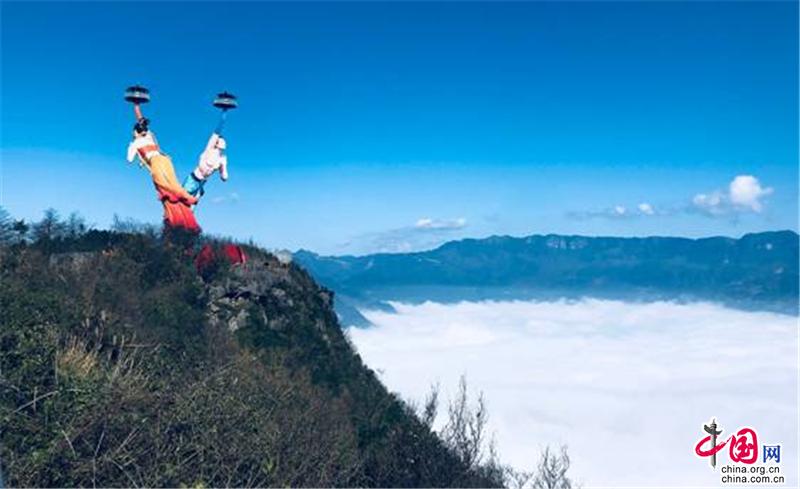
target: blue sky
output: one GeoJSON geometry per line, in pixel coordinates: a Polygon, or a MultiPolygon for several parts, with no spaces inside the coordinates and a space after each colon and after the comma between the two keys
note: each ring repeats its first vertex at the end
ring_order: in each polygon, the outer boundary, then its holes
{"type": "Polygon", "coordinates": [[[133,120],[130,106],[121,99],[124,87],[136,81],[150,86],[154,101],[145,108],[163,148],[172,156],[181,177],[191,171],[218,116],[209,101],[224,88],[239,94],[242,108],[231,114],[227,128],[231,181],[212,180],[197,215],[206,232],[253,239],[266,246],[336,254],[419,249],[450,239],[498,234],[568,233],[594,235],[740,235],[747,232],[798,227],[798,15],[796,3],[761,2],[485,3],[2,3],[2,205],[16,216],[32,219],[50,205],[65,213],[76,210],[101,227],[109,224],[114,214],[158,223],[162,212],[147,174],[123,160],[133,120]]]}

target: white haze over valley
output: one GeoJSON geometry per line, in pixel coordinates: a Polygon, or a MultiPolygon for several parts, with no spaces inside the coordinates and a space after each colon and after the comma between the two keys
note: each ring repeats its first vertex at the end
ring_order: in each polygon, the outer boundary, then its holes
{"type": "MultiPolygon", "coordinates": [[[[786,487],[798,486],[798,329],[796,317],[763,312],[744,312],[709,303],[679,304],[666,302],[638,303],[587,299],[575,302],[464,302],[456,304],[427,303],[416,305],[392,303],[397,312],[361,311],[375,326],[367,329],[349,328],[349,334],[367,364],[376,370],[390,389],[421,403],[433,383],[441,384],[443,402],[455,391],[461,373],[466,374],[472,396],[484,392],[501,459],[519,469],[533,469],[542,447],[567,444],[572,460],[571,477],[589,487],[718,486],[721,465],[729,462],[727,448],[718,454],[718,471],[712,472],[707,459],[695,457],[694,446],[705,435],[701,428],[713,415],[723,430],[722,440],[745,425],[757,430],[759,444],[782,444],[782,472],[786,477],[786,487]]],[[[440,406],[440,424],[445,408],[440,406]]]]}

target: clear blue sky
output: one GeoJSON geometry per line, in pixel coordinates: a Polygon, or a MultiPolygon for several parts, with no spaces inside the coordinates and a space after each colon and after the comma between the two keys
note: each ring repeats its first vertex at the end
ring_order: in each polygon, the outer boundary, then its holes
{"type": "Polygon", "coordinates": [[[226,184],[213,180],[197,215],[207,232],[254,239],[267,246],[335,253],[415,249],[458,237],[552,232],[597,235],[741,235],[745,232],[798,227],[798,3],[758,2],[490,3],[20,3],[2,2],[2,205],[17,217],[36,218],[50,205],[65,213],[76,210],[101,227],[109,224],[114,214],[157,223],[162,213],[147,173],[123,160],[133,120],[130,106],[121,99],[124,87],[136,81],[150,86],[154,101],[145,108],[163,148],[172,155],[181,178],[191,170],[218,115],[209,102],[223,88],[239,94],[242,108],[231,114],[227,128],[231,179],[226,184]],[[739,175],[754,176],[737,195],[729,184],[739,175]]]}

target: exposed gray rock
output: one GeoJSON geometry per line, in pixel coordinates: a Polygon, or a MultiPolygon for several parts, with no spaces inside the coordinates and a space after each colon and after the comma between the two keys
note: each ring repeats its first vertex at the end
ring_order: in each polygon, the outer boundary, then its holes
{"type": "Polygon", "coordinates": [[[332,313],[333,293],[320,287],[303,271],[291,263],[286,263],[271,255],[251,257],[247,263],[233,266],[221,277],[206,284],[207,316],[210,324],[223,327],[231,331],[236,331],[254,320],[277,332],[286,332],[291,328],[310,327],[322,333],[323,340],[330,345],[331,340],[327,330],[336,320],[325,315],[332,313]],[[310,289],[316,293],[309,294],[310,289]]]}

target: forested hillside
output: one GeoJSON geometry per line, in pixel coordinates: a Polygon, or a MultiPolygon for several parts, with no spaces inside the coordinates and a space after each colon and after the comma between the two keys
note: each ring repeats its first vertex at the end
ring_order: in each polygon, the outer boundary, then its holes
{"type": "Polygon", "coordinates": [[[320,287],[301,269],[254,247],[246,247],[248,263],[233,266],[221,259],[198,275],[191,255],[199,244],[186,236],[161,236],[159,232],[87,231],[81,221],[70,223],[51,216],[31,228],[17,221],[7,225],[0,251],[0,465],[6,484],[13,486],[251,486],[500,486],[521,475],[501,466],[486,449],[485,407],[469,403],[466,395],[449,408],[449,419],[438,433],[432,430],[436,399],[417,410],[387,390],[349,344],[332,311],[332,293],[320,287]]]}

